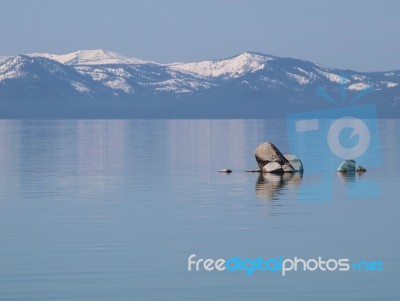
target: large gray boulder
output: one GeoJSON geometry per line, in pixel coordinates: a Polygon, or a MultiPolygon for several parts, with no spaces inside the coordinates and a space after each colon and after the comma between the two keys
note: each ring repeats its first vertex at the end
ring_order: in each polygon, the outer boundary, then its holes
{"type": "Polygon", "coordinates": [[[267,141],[258,146],[255,151],[255,157],[259,167],[261,171],[265,165],[271,162],[276,162],[280,164],[281,166],[289,162],[283,155],[271,142],[267,141]]]}

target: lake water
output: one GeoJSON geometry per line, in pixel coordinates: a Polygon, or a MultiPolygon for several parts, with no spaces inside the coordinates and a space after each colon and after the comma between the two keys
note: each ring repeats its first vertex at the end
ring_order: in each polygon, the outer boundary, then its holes
{"type": "Polygon", "coordinates": [[[254,149],[263,141],[270,140],[285,153],[290,151],[285,120],[83,120],[43,121],[1,120],[0,125],[0,300],[289,300],[400,300],[398,273],[400,266],[400,244],[398,231],[400,227],[399,172],[400,120],[379,120],[381,165],[369,169],[369,162],[362,162],[369,170],[363,175],[342,177],[321,162],[321,169],[305,169],[305,175],[282,178],[278,176],[260,177],[259,173],[247,173],[243,170],[256,168],[254,149]],[[346,272],[294,271],[283,277],[279,271],[256,271],[249,277],[242,271],[188,272],[188,256],[194,253],[200,258],[278,258],[349,258],[352,263],[363,260],[383,262],[383,271],[350,270],[346,272]],[[378,196],[357,198],[357,188],[372,182],[378,189],[378,196]],[[305,187],[319,182],[330,185],[332,193],[326,194],[305,187]],[[231,168],[233,173],[224,175],[216,171],[222,168],[231,168]]]}

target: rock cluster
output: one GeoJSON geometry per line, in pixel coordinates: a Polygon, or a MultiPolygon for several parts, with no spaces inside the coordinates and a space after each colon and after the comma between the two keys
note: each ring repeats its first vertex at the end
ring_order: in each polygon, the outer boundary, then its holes
{"type": "Polygon", "coordinates": [[[266,141],[258,146],[255,151],[255,157],[259,167],[260,171],[267,173],[278,173],[276,174],[288,173],[303,172],[303,168],[301,160],[295,155],[283,155],[275,145],[268,141],[266,141]]]}
{"type": "MultiPolygon", "coordinates": [[[[255,158],[257,162],[259,169],[247,170],[247,172],[257,172],[278,174],[291,173],[299,173],[302,175],[304,171],[302,161],[296,155],[292,154],[287,154],[283,155],[275,145],[268,141],[265,141],[256,148],[255,153],[255,158]]],[[[356,161],[348,159],[342,162],[336,171],[343,173],[365,172],[366,170],[362,165],[356,165],[356,161]]],[[[218,170],[218,172],[225,173],[230,173],[233,171],[226,168],[218,170]]]]}
{"type": "Polygon", "coordinates": [[[347,173],[362,172],[366,172],[366,170],[363,166],[359,165],[356,165],[356,161],[354,160],[344,160],[340,165],[337,170],[339,172],[347,173]]]}

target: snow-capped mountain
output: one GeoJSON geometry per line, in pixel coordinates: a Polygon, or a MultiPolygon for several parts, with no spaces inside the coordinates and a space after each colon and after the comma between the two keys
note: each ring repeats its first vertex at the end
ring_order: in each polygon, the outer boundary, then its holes
{"type": "Polygon", "coordinates": [[[247,73],[251,73],[266,68],[266,64],[275,59],[272,57],[249,52],[245,52],[237,56],[227,59],[210,61],[206,61],[187,63],[177,63],[169,65],[172,69],[206,77],[212,77],[237,78],[247,73]]]}
{"type": "Polygon", "coordinates": [[[0,64],[7,60],[9,58],[5,56],[0,56],[0,64]]]}
{"type": "Polygon", "coordinates": [[[70,65],[98,65],[121,64],[145,64],[150,62],[142,60],[136,58],[132,58],[122,55],[118,53],[114,52],[105,51],[101,49],[95,50],[81,50],[71,53],[63,55],[52,54],[42,53],[38,53],[28,54],[28,56],[33,57],[39,57],[51,59],[63,64],[70,65]]]}
{"type": "Polygon", "coordinates": [[[113,52],[101,50],[82,50],[63,55],[39,53],[6,57],[0,57],[0,117],[47,115],[51,116],[136,117],[243,117],[263,118],[268,116],[281,117],[290,112],[330,107],[332,104],[317,95],[316,91],[324,91],[325,99],[338,100],[337,104],[344,102],[344,91],[349,101],[364,91],[371,92],[362,99],[363,103],[375,103],[383,116],[400,116],[400,71],[366,73],[332,68],[296,59],[276,57],[252,52],[246,52],[227,59],[182,63],[160,64],[126,56],[113,52]]]}

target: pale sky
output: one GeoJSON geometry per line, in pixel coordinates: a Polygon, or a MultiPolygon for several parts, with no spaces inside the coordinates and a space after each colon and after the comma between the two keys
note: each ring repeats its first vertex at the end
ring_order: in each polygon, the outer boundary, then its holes
{"type": "Polygon", "coordinates": [[[62,54],[82,49],[102,49],[119,52],[126,55],[164,63],[168,62],[226,58],[245,51],[254,51],[277,56],[299,58],[334,67],[354,69],[360,71],[376,71],[400,69],[400,1],[394,0],[373,1],[369,0],[356,1],[344,0],[333,1],[323,0],[279,0],[275,1],[249,0],[244,1],[226,0],[151,0],[139,1],[117,0],[25,0],[0,0],[0,55],[11,55],[36,52],[48,52],[62,54]]]}

